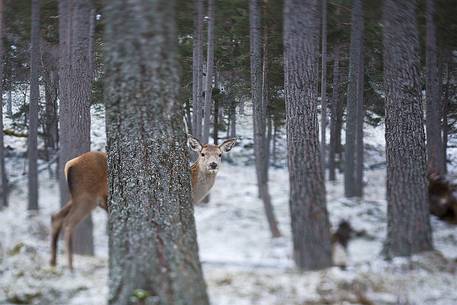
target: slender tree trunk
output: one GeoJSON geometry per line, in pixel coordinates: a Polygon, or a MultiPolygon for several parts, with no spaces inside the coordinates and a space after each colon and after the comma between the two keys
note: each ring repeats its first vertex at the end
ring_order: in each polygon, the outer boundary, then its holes
{"type": "MultiPolygon", "coordinates": [[[[4,135],[1,131],[0,136],[0,209],[8,206],[8,183],[6,173],[5,165],[4,142],[4,135]]],[[[4,29],[4,0],[0,0],[0,80],[3,80],[4,64],[4,47],[3,43],[4,29]]],[[[3,121],[3,107],[0,107],[0,127],[2,131],[4,128],[3,121]]],[[[3,82],[0,82],[0,105],[3,105],[3,82]]],[[[11,100],[11,87],[10,89],[8,99],[11,100]]],[[[8,112],[10,112],[10,107],[8,107],[8,112]]],[[[12,102],[7,102],[10,104],[12,102]]]]}
{"type": "Polygon", "coordinates": [[[235,101],[233,97],[229,97],[231,98],[230,107],[230,113],[229,111],[230,117],[230,138],[235,138],[236,136],[236,106],[235,101]]]}
{"type": "Polygon", "coordinates": [[[127,3],[121,0],[109,1],[106,11],[105,52],[108,150],[110,259],[109,266],[109,304],[208,305],[209,301],[198,255],[198,247],[191,195],[190,175],[185,133],[182,119],[183,111],[178,101],[179,81],[176,55],[177,51],[174,4],[174,0],[161,0],[153,2],[144,0],[134,0],[127,3]],[[146,300],[135,299],[137,289],[143,289],[147,295],[146,300]],[[128,84],[124,90],[116,90],[124,84],[128,84]]]}
{"type": "Polygon", "coordinates": [[[213,122],[213,140],[214,144],[218,144],[218,140],[219,114],[219,95],[218,97],[214,99],[214,103],[213,122]]]}
{"type": "Polygon", "coordinates": [[[31,72],[30,89],[29,119],[28,146],[28,210],[38,210],[38,181],[37,160],[38,156],[37,149],[38,125],[38,108],[40,96],[39,93],[39,74],[40,52],[40,0],[32,0],[32,20],[31,39],[30,68],[31,72]]]}
{"type": "Polygon", "coordinates": [[[214,46],[215,42],[214,35],[215,13],[215,0],[208,0],[208,26],[207,57],[206,78],[205,89],[204,112],[204,118],[202,135],[202,143],[208,143],[209,139],[210,127],[210,117],[212,102],[212,88],[214,68],[214,46]]]}
{"type": "MultiPolygon", "coordinates": [[[[59,8],[59,15],[61,10],[66,9],[61,16],[70,18],[65,22],[63,31],[68,37],[62,37],[61,48],[65,48],[64,56],[72,65],[65,64],[63,78],[65,92],[60,91],[62,99],[60,105],[60,143],[59,168],[62,173],[66,162],[90,150],[90,111],[91,91],[93,75],[89,65],[90,15],[92,4],[92,0],[85,0],[64,4],[59,8]]],[[[76,227],[73,245],[75,253],[93,255],[94,251],[93,240],[93,228],[92,219],[90,215],[76,227]]],[[[61,177],[61,204],[68,201],[69,195],[65,177],[61,177]]]]}
{"type": "Polygon", "coordinates": [[[330,133],[329,156],[328,155],[329,177],[330,181],[336,181],[336,155],[338,135],[337,125],[338,117],[338,111],[340,107],[341,102],[340,93],[340,69],[339,65],[340,55],[340,45],[336,43],[334,50],[333,77],[333,88],[331,110],[330,133]]]}
{"type": "Polygon", "coordinates": [[[441,102],[438,65],[437,54],[436,28],[434,19],[435,11],[435,0],[427,0],[426,3],[426,90],[426,127],[427,149],[428,172],[443,175],[445,171],[443,165],[444,163],[442,159],[443,155],[442,150],[441,121],[441,102]]]}
{"type": "Polygon", "coordinates": [[[345,197],[362,196],[363,152],[363,142],[361,142],[363,138],[363,44],[363,11],[362,0],[354,0],[352,10],[352,24],[349,71],[349,76],[347,106],[346,134],[345,157],[345,169],[344,173],[345,183],[345,197]]]}
{"type": "Polygon", "coordinates": [[[284,7],[284,61],[287,139],[288,145],[288,158],[290,189],[290,208],[294,255],[294,259],[298,267],[303,270],[314,270],[328,267],[332,265],[329,220],[326,205],[326,197],[324,179],[319,143],[319,130],[317,114],[318,80],[319,22],[319,0],[286,0],[284,7]]]}
{"type": "Polygon", "coordinates": [[[193,106],[193,113],[192,120],[193,134],[196,138],[201,139],[202,133],[202,85],[203,73],[202,74],[203,57],[203,0],[194,0],[194,22],[193,63],[193,75],[192,73],[193,81],[193,94],[192,98],[193,106]]]}
{"type": "Polygon", "coordinates": [[[388,217],[387,240],[385,247],[387,256],[407,256],[423,251],[432,249],[432,238],[429,217],[429,212],[426,171],[427,171],[423,115],[421,100],[419,66],[419,42],[416,21],[416,0],[407,0],[400,2],[393,0],[385,0],[384,5],[384,79],[386,94],[386,141],[388,217]]]}
{"type": "MultiPolygon", "coordinates": [[[[8,92],[7,109],[7,113],[8,117],[12,118],[13,114],[12,105],[12,89],[11,86],[8,92]]],[[[9,85],[12,86],[12,84],[9,85]]]]}
{"type": "Polygon", "coordinates": [[[57,111],[58,85],[59,81],[58,76],[58,45],[53,45],[42,38],[41,49],[41,59],[42,65],[41,65],[45,91],[45,107],[44,130],[44,137],[45,147],[49,160],[49,155],[53,154],[57,151],[58,145],[58,120],[57,111]]]}
{"type": "Polygon", "coordinates": [[[262,68],[262,62],[261,25],[260,0],[250,0],[249,5],[250,38],[251,84],[251,91],[253,106],[254,132],[254,150],[255,154],[257,179],[260,197],[263,202],[266,215],[270,230],[273,237],[277,237],[281,236],[277,223],[269,192],[267,170],[265,169],[266,163],[266,139],[265,134],[266,128],[265,124],[266,120],[266,116],[265,97],[263,84],[265,79],[265,72],[262,68]]]}
{"type": "Polygon", "coordinates": [[[322,0],[322,35],[321,39],[322,41],[321,64],[321,158],[324,171],[324,179],[325,177],[325,164],[326,136],[327,114],[327,0],[322,0]]]}

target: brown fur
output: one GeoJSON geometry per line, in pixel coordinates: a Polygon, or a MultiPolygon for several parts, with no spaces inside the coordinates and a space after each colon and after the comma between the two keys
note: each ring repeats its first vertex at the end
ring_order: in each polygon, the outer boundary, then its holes
{"type": "Polygon", "coordinates": [[[457,185],[451,183],[444,178],[437,175],[429,175],[429,195],[430,213],[440,218],[441,219],[451,223],[457,223],[457,185]]]}

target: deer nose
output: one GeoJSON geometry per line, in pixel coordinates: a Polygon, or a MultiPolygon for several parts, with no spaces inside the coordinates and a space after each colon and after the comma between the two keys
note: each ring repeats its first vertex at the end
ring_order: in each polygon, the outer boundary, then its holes
{"type": "Polygon", "coordinates": [[[216,162],[212,162],[211,164],[210,162],[210,168],[212,169],[216,169],[218,165],[217,164],[216,162]]]}

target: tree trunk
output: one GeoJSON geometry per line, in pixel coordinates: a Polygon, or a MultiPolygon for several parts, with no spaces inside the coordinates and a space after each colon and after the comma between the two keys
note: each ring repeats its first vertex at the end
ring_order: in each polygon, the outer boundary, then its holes
{"type": "Polygon", "coordinates": [[[321,67],[321,158],[324,171],[324,180],[325,178],[325,164],[326,136],[327,114],[327,0],[322,0],[322,38],[321,67]]]}
{"type": "Polygon", "coordinates": [[[444,171],[444,174],[447,174],[447,153],[448,135],[449,131],[448,122],[449,95],[449,85],[450,79],[449,62],[447,57],[447,61],[444,66],[446,78],[446,83],[444,89],[444,97],[442,105],[442,146],[443,144],[442,152],[443,154],[442,159],[444,171]]]}
{"type": "Polygon", "coordinates": [[[194,0],[194,22],[193,63],[193,70],[192,79],[193,85],[192,89],[193,97],[192,95],[193,109],[192,124],[194,137],[201,139],[202,133],[202,86],[203,72],[202,73],[203,58],[203,0],[194,0]]]}
{"type": "Polygon", "coordinates": [[[286,0],[284,12],[284,58],[286,117],[286,124],[288,148],[288,158],[290,189],[290,200],[289,198],[294,254],[294,259],[298,267],[303,270],[314,270],[328,267],[332,265],[329,220],[326,205],[326,196],[319,144],[319,129],[317,117],[319,29],[319,0],[286,0]]]}
{"type": "Polygon", "coordinates": [[[419,66],[419,42],[416,21],[416,0],[407,0],[400,2],[393,0],[385,0],[384,5],[384,82],[386,93],[386,138],[387,184],[388,220],[387,239],[385,250],[387,256],[407,256],[423,251],[432,249],[432,240],[429,213],[426,172],[427,170],[423,115],[421,100],[419,66]]]}
{"type": "MultiPolygon", "coordinates": [[[[68,17],[67,21],[61,21],[65,27],[62,31],[61,50],[61,54],[70,64],[64,63],[64,72],[61,76],[61,81],[65,84],[61,91],[60,116],[60,143],[59,168],[62,173],[66,162],[90,150],[90,108],[92,79],[93,73],[90,68],[89,59],[90,21],[90,14],[92,7],[92,0],[83,0],[65,4],[61,1],[59,7],[59,13],[63,18],[68,17]]],[[[93,228],[92,219],[90,215],[76,227],[74,239],[74,253],[92,255],[94,252],[92,232],[93,228]]],[[[68,189],[65,177],[62,175],[60,179],[61,195],[61,204],[65,204],[69,199],[68,189]]]]}
{"type": "Polygon", "coordinates": [[[208,143],[209,139],[210,127],[210,117],[212,102],[212,88],[214,68],[214,46],[215,42],[214,35],[215,13],[215,0],[208,0],[208,25],[207,58],[206,76],[205,89],[204,112],[204,118],[202,135],[202,143],[208,143]]]}
{"type": "Polygon", "coordinates": [[[48,157],[56,152],[58,147],[58,120],[57,111],[58,85],[59,81],[58,76],[58,45],[53,45],[42,38],[41,49],[41,59],[42,65],[41,65],[45,91],[45,107],[44,130],[44,135],[45,149],[48,157]]]}
{"type": "Polygon", "coordinates": [[[442,159],[443,155],[442,151],[441,120],[441,108],[440,80],[438,68],[437,53],[436,28],[434,19],[435,11],[435,0],[427,0],[426,3],[426,128],[428,172],[436,174],[443,175],[445,171],[443,165],[444,163],[442,159]]]}
{"type": "Polygon", "coordinates": [[[329,181],[336,181],[336,157],[338,134],[337,124],[340,105],[341,104],[340,91],[340,68],[339,64],[340,56],[340,46],[337,42],[334,49],[333,77],[333,88],[331,110],[330,133],[329,156],[328,155],[329,177],[329,181]]]}
{"type": "Polygon", "coordinates": [[[254,133],[254,150],[256,162],[256,168],[257,180],[259,191],[259,195],[263,202],[266,215],[270,230],[273,237],[280,237],[280,233],[272,204],[268,186],[268,177],[266,168],[266,107],[266,103],[263,84],[266,78],[262,65],[262,61],[261,26],[260,0],[250,0],[249,5],[250,39],[251,92],[253,107],[254,133]]]}
{"type": "Polygon", "coordinates": [[[213,122],[213,140],[214,144],[218,145],[218,136],[219,118],[219,95],[218,97],[214,99],[214,103],[213,122]]]}
{"type": "MultiPolygon", "coordinates": [[[[4,133],[2,132],[0,134],[0,209],[8,206],[8,183],[7,179],[5,166],[4,145],[4,133]]],[[[4,29],[4,10],[5,8],[3,0],[0,0],[0,80],[3,80],[4,64],[4,47],[3,43],[4,29]]],[[[3,120],[3,107],[0,107],[0,127],[2,131],[4,129],[3,120]]],[[[3,104],[3,82],[0,82],[0,100],[2,106],[3,104]]],[[[11,99],[11,89],[10,87],[9,95],[8,99],[11,99]]],[[[10,112],[9,106],[7,111],[10,112]]]]}
{"type": "Polygon", "coordinates": [[[236,107],[235,100],[231,95],[230,100],[231,98],[229,114],[230,118],[230,138],[235,138],[236,136],[236,107]]]}
{"type": "MultiPolygon", "coordinates": [[[[7,113],[8,117],[12,118],[13,114],[12,105],[12,89],[11,86],[8,92],[7,109],[7,113]]],[[[12,86],[12,84],[9,85],[12,86]]]]}
{"type": "Polygon", "coordinates": [[[31,38],[30,68],[31,72],[30,83],[30,94],[28,134],[28,210],[38,210],[38,180],[37,161],[38,153],[37,148],[38,126],[38,108],[40,96],[39,93],[39,74],[40,52],[40,0],[32,0],[32,15],[31,38]]]}
{"type": "Polygon", "coordinates": [[[362,197],[363,151],[363,142],[359,142],[363,139],[363,44],[363,13],[362,0],[354,0],[352,10],[352,25],[350,55],[347,106],[346,134],[345,155],[345,169],[344,173],[345,183],[345,197],[362,197]]]}
{"type": "Polygon", "coordinates": [[[174,0],[149,1],[143,0],[134,0],[127,3],[121,0],[112,0],[106,7],[105,51],[108,155],[109,189],[109,232],[110,236],[109,289],[109,304],[205,305],[209,303],[198,254],[198,249],[193,211],[186,139],[182,118],[183,112],[178,100],[179,82],[176,54],[177,50],[175,24],[174,0]],[[140,289],[146,293],[146,300],[136,297],[140,289]],[[124,90],[116,89],[125,84],[124,90]]]}

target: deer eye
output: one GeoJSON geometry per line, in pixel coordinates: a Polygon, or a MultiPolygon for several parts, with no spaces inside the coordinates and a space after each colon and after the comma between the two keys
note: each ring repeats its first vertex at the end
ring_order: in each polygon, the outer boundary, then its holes
{"type": "Polygon", "coordinates": [[[204,157],[206,155],[203,153],[201,153],[201,156],[204,157]]]}
{"type": "Polygon", "coordinates": [[[219,157],[223,156],[221,155],[223,154],[219,154],[219,157]]]}

